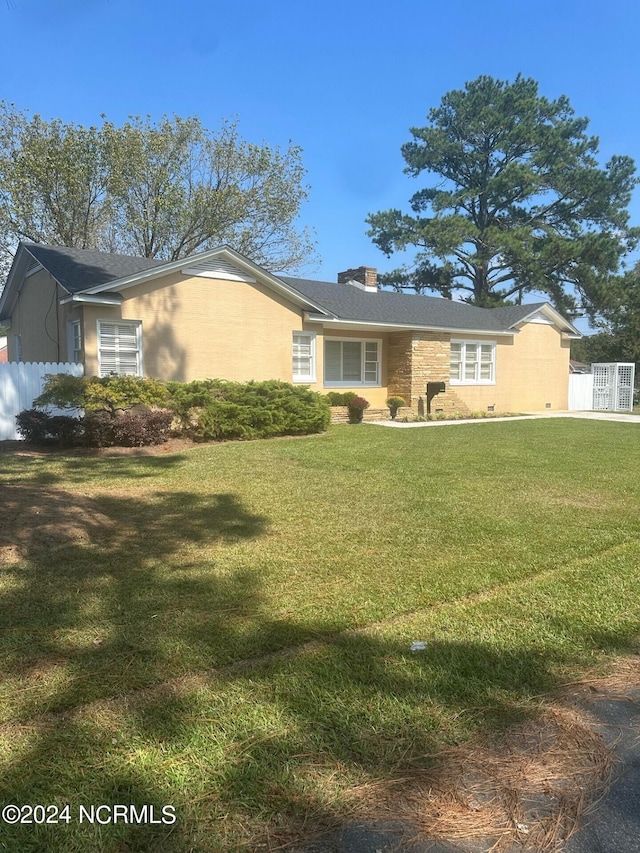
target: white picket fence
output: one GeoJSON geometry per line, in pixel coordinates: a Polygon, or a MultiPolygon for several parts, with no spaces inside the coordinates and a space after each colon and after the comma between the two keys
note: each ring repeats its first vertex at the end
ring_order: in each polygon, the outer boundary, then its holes
{"type": "MultiPolygon", "coordinates": [[[[63,373],[82,376],[84,371],[82,364],[60,363],[9,362],[0,364],[0,440],[9,440],[21,438],[17,432],[15,418],[22,410],[32,408],[33,402],[42,392],[46,375],[63,373]]],[[[54,414],[70,414],[69,410],[64,412],[50,408],[49,411],[54,414]]]]}

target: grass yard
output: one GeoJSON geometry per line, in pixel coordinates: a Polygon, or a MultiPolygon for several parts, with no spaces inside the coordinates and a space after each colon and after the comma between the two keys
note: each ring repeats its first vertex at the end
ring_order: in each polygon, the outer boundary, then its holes
{"type": "Polygon", "coordinates": [[[640,629],[640,433],[634,424],[552,419],[406,430],[343,426],[318,437],[205,446],[174,455],[106,456],[5,453],[0,456],[2,503],[0,531],[0,802],[70,805],[70,821],[52,825],[0,826],[0,850],[34,853],[204,852],[271,849],[354,812],[363,786],[392,780],[416,768],[429,767],[435,752],[535,714],[541,694],[636,647],[640,629]],[[104,805],[175,806],[174,824],[79,823],[78,806],[104,805]],[[410,652],[414,639],[428,642],[423,652],[410,652]]]}

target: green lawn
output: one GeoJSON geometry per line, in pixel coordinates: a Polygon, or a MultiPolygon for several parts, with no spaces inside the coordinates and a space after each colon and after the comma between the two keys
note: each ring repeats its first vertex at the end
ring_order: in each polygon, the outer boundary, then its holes
{"type": "Polygon", "coordinates": [[[352,808],[361,785],[393,778],[409,768],[428,767],[433,752],[535,712],[539,694],[635,645],[640,634],[640,433],[635,425],[556,419],[402,430],[343,426],[317,437],[217,445],[153,457],[1,454],[0,579],[0,800],[5,803],[71,804],[71,822],[48,826],[0,827],[0,849],[28,853],[123,853],[127,851],[225,851],[267,849],[337,819],[352,808]],[[174,805],[177,819],[174,825],[79,824],[78,807],[102,804],[174,805]],[[410,653],[412,640],[428,641],[424,652],[410,653]]]}

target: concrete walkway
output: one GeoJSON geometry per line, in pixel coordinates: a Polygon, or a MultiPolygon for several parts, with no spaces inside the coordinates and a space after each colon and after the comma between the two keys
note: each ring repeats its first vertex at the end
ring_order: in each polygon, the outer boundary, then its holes
{"type": "Polygon", "coordinates": [[[567,411],[561,412],[556,411],[552,412],[533,412],[510,417],[494,417],[452,420],[439,420],[420,422],[411,422],[407,423],[392,420],[366,421],[370,425],[404,429],[405,428],[414,428],[464,424],[482,424],[509,421],[527,420],[545,418],[568,418],[611,421],[640,424],[640,414],[632,414],[615,412],[567,411]]]}

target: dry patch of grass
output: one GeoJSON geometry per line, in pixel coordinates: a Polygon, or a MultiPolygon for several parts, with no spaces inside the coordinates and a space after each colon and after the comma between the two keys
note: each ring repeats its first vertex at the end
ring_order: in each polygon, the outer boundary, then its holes
{"type": "Polygon", "coordinates": [[[454,840],[482,840],[494,850],[505,849],[517,841],[538,851],[553,850],[574,831],[585,809],[603,790],[610,776],[612,753],[600,736],[592,730],[587,719],[576,711],[549,704],[541,706],[540,716],[510,729],[500,741],[488,744],[469,744],[445,751],[437,756],[434,770],[410,778],[394,792],[393,812],[409,820],[428,836],[454,840]]]}
{"type": "Polygon", "coordinates": [[[556,850],[577,830],[605,794],[613,774],[614,743],[606,743],[587,707],[594,697],[630,701],[640,682],[640,655],[609,660],[609,670],[563,686],[554,696],[541,700],[537,715],[513,726],[498,736],[481,737],[437,753],[429,770],[415,770],[400,777],[358,786],[346,794],[352,805],[352,818],[374,822],[386,818],[394,825],[400,821],[414,830],[417,837],[450,841],[469,851],[531,850],[540,853],[556,850]]]}

